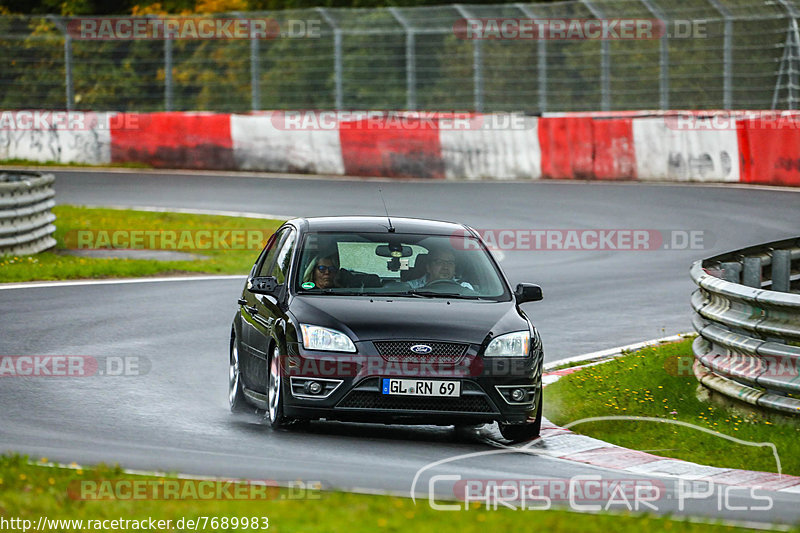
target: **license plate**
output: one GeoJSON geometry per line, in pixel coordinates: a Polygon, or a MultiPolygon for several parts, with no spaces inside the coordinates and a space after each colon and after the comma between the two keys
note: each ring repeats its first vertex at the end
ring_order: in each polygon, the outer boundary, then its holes
{"type": "Polygon", "coordinates": [[[382,383],[382,393],[389,395],[404,395],[425,396],[448,397],[460,397],[460,382],[456,381],[430,380],[401,379],[383,378],[382,383]]]}

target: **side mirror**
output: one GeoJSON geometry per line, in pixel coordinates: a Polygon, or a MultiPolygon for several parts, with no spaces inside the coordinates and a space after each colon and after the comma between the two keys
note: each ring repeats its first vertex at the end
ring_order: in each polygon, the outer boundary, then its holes
{"type": "Polygon", "coordinates": [[[527,283],[521,283],[516,286],[515,293],[515,297],[517,304],[535,301],[539,301],[543,299],[542,290],[540,286],[538,285],[527,283]]]}
{"type": "Polygon", "coordinates": [[[256,276],[248,279],[246,287],[249,292],[256,294],[261,294],[274,296],[278,287],[278,283],[276,278],[272,276],[256,276]]]}

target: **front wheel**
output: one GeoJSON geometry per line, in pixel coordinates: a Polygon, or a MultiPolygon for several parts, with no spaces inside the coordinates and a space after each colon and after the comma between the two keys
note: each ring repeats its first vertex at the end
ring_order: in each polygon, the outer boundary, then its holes
{"type": "Polygon", "coordinates": [[[268,398],[267,413],[268,419],[272,428],[276,429],[281,428],[286,426],[288,421],[284,415],[283,405],[282,384],[282,375],[279,358],[274,346],[270,351],[269,357],[267,362],[268,368],[268,379],[267,394],[268,398]]]}

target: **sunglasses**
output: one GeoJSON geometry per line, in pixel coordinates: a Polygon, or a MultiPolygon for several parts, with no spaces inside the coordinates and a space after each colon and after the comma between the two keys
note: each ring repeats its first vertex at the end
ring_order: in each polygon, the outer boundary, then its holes
{"type": "Polygon", "coordinates": [[[335,273],[338,269],[338,267],[334,266],[318,265],[317,267],[316,265],[316,270],[323,274],[327,272],[330,273],[335,273]]]}

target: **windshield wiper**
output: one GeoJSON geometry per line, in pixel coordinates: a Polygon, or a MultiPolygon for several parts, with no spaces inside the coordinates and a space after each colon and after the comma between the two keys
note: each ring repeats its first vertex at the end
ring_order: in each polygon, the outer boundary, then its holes
{"type": "Polygon", "coordinates": [[[403,295],[410,295],[415,296],[436,298],[437,297],[460,299],[481,299],[480,297],[476,296],[463,295],[458,293],[427,291],[416,290],[412,289],[403,293],[397,293],[403,295]]]}

